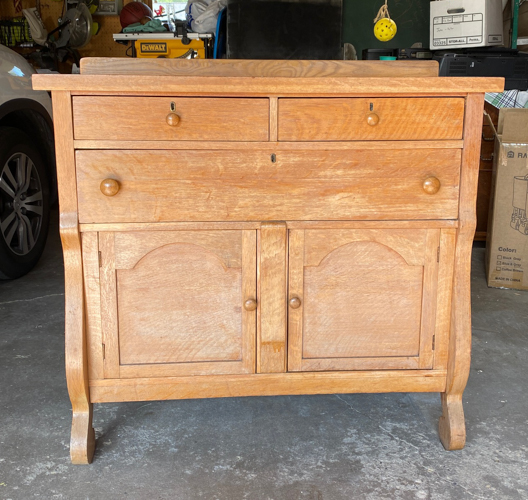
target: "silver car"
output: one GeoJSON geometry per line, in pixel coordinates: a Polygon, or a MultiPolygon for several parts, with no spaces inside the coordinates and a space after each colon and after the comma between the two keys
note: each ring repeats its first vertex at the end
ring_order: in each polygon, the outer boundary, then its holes
{"type": "Polygon", "coordinates": [[[0,279],[12,279],[24,275],[35,265],[43,251],[45,245],[48,229],[50,203],[56,195],[56,176],[53,137],[51,99],[46,92],[32,90],[31,77],[34,71],[24,58],[0,44],[0,279]]]}

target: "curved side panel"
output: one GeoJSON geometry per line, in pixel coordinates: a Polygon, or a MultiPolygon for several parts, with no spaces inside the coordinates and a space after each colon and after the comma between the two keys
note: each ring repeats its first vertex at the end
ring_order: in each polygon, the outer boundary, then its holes
{"type": "Polygon", "coordinates": [[[457,234],[453,288],[452,311],[446,386],[446,390],[441,396],[443,412],[439,422],[439,433],[442,444],[448,450],[456,450],[464,448],[466,436],[462,397],[469,376],[471,353],[471,311],[470,292],[471,252],[476,223],[475,205],[476,201],[480,148],[480,140],[484,94],[469,94],[466,103],[466,117],[464,127],[464,139],[465,147],[463,151],[459,217],[460,223],[457,234]]]}
{"type": "Polygon", "coordinates": [[[64,255],[65,277],[65,352],[67,385],[73,411],[70,446],[71,461],[76,464],[91,463],[95,447],[95,436],[92,424],[92,404],[90,400],[89,387],[84,309],[84,290],[81,247],[78,222],[73,137],[71,117],[71,97],[69,92],[54,92],[53,104],[57,156],[57,172],[61,188],[59,195],[60,211],[60,231],[64,255]]]}

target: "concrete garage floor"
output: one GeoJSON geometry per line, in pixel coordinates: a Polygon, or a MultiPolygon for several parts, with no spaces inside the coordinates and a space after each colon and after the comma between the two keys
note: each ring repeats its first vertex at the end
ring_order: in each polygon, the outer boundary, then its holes
{"type": "Polygon", "coordinates": [[[473,255],[473,359],[470,380],[464,396],[468,436],[466,448],[458,452],[444,452],[437,436],[437,421],[441,410],[438,394],[344,395],[238,398],[96,405],[94,419],[98,444],[94,462],[91,466],[71,466],[68,447],[71,410],[64,377],[63,332],[63,276],[60,244],[55,224],[43,258],[33,273],[17,281],[0,283],[0,499],[239,499],[309,500],[372,499],[528,499],[528,398],[524,390],[528,387],[528,293],[486,288],[483,269],[484,249],[476,246],[473,255]]]}

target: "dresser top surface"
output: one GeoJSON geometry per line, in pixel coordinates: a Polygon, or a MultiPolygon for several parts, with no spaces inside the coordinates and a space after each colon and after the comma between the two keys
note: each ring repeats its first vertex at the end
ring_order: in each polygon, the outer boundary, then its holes
{"type": "Polygon", "coordinates": [[[403,94],[422,95],[462,95],[467,93],[500,92],[504,89],[504,78],[438,77],[438,65],[436,61],[280,61],[141,59],[119,58],[86,58],[81,61],[81,75],[33,74],[32,82],[35,89],[56,91],[61,90],[77,93],[174,93],[183,94],[264,95],[286,96],[319,95],[333,96],[348,95],[399,95],[403,94]]]}

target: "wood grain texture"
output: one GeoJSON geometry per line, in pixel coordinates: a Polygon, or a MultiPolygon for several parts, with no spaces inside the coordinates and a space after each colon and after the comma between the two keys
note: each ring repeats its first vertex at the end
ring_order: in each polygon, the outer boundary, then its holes
{"type": "Polygon", "coordinates": [[[442,443],[447,450],[462,449],[465,444],[465,425],[462,404],[462,395],[468,379],[470,366],[471,336],[470,274],[471,268],[471,248],[476,225],[476,216],[475,212],[480,154],[480,144],[483,114],[484,94],[471,94],[467,97],[464,127],[464,147],[462,161],[462,173],[460,183],[460,200],[459,217],[460,225],[457,231],[455,255],[455,269],[453,283],[451,325],[447,371],[446,391],[442,396],[443,413],[439,423],[439,432],[442,443]]]}
{"type": "Polygon", "coordinates": [[[87,346],[84,311],[84,288],[81,243],[78,227],[76,183],[72,124],[71,97],[68,92],[56,92],[53,101],[57,177],[59,185],[60,223],[60,233],[63,247],[65,276],[65,354],[67,387],[73,410],[70,446],[71,462],[80,464],[91,463],[95,447],[95,436],[92,424],[93,407],[90,399],[87,346]]]}
{"type": "Polygon", "coordinates": [[[101,285],[101,314],[102,318],[101,322],[104,351],[104,374],[105,378],[120,378],[120,370],[119,334],[118,315],[117,290],[116,284],[115,245],[115,236],[113,232],[99,233],[99,249],[101,253],[100,283],[101,285]]]}
{"type": "Polygon", "coordinates": [[[79,215],[81,223],[190,221],[311,220],[396,219],[456,219],[458,211],[458,187],[461,150],[305,151],[275,153],[275,162],[265,152],[211,151],[105,151],[78,151],[76,155],[79,192],[79,215]],[[103,196],[98,187],[104,178],[116,178],[121,186],[119,193],[112,197],[103,196]],[[442,186],[437,195],[427,195],[422,188],[423,180],[433,174],[441,180],[442,186]]]}
{"type": "Polygon", "coordinates": [[[402,227],[379,227],[374,228],[348,227],[332,228],[336,230],[325,231],[315,229],[306,231],[304,259],[304,266],[317,267],[326,256],[335,249],[350,243],[365,242],[375,242],[393,250],[404,259],[408,266],[423,266],[425,262],[427,230],[422,226],[413,229],[402,227]]]}
{"type": "MultiPolygon", "coordinates": [[[[80,232],[105,232],[110,231],[115,232],[142,231],[207,230],[254,229],[259,229],[261,223],[257,221],[247,222],[216,222],[171,222],[149,223],[120,223],[98,224],[79,224],[80,232]]],[[[287,221],[288,229],[368,229],[377,229],[390,228],[394,229],[413,228],[417,229],[438,228],[456,228],[459,220],[453,220],[449,220],[411,221],[402,220],[386,221],[287,221]]]]}
{"type": "MultiPolygon", "coordinates": [[[[257,60],[195,59],[191,60],[183,59],[157,59],[146,61],[142,59],[104,58],[83,58],[80,65],[81,75],[130,75],[187,76],[260,77],[264,76],[273,77],[320,77],[339,76],[356,77],[375,76],[386,77],[388,66],[384,61],[347,61],[297,60],[280,61],[276,60],[257,60]]],[[[438,76],[438,63],[434,61],[398,61],[398,75],[410,77],[433,77],[438,76]]]]}
{"type": "Polygon", "coordinates": [[[192,244],[212,252],[221,262],[224,268],[242,268],[242,241],[240,229],[235,222],[232,226],[220,225],[212,230],[206,230],[206,228],[186,231],[184,227],[175,227],[170,231],[159,231],[155,224],[150,230],[130,231],[115,234],[116,264],[117,269],[133,269],[140,259],[154,250],[168,245],[179,244],[192,244]]]}
{"type": "MultiPolygon", "coordinates": [[[[434,313],[436,298],[436,260],[439,231],[435,230],[308,230],[304,234],[304,260],[297,258],[290,262],[290,295],[303,296],[302,317],[298,310],[289,310],[291,332],[289,332],[290,366],[297,370],[312,371],[386,369],[432,367],[432,338],[434,331],[434,313]],[[391,246],[394,241],[401,254],[391,246]]],[[[298,256],[300,252],[291,241],[289,250],[298,256]]],[[[302,231],[291,231],[292,236],[302,231]]]]}
{"type": "Polygon", "coordinates": [[[454,261],[456,238],[456,229],[445,229],[441,229],[438,279],[437,290],[438,296],[436,316],[435,335],[434,369],[446,369],[447,365],[450,332],[454,265],[454,261]]]}
{"type": "Polygon", "coordinates": [[[83,269],[86,319],[85,323],[88,351],[89,380],[104,378],[103,355],[104,355],[101,325],[101,314],[100,283],[99,275],[100,267],[98,233],[81,233],[82,237],[82,249],[83,269]]]}
{"type": "Polygon", "coordinates": [[[433,368],[433,337],[435,334],[435,324],[438,301],[437,290],[438,292],[439,266],[438,266],[440,247],[440,231],[436,230],[427,230],[423,271],[423,285],[421,311],[421,317],[420,354],[419,368],[424,369],[433,368]]]}
{"type": "MultiPolygon", "coordinates": [[[[108,301],[106,316],[113,319],[113,342],[118,341],[118,358],[112,363],[121,378],[247,373],[255,372],[255,355],[256,313],[242,308],[245,299],[256,298],[256,231],[230,231],[184,232],[161,232],[125,233],[115,235],[113,266],[113,274],[107,273],[103,284],[109,291],[103,298],[108,301]]],[[[103,272],[110,253],[102,249],[103,272]]],[[[114,233],[101,233],[101,239],[111,237],[114,242],[114,233]]]]}
{"type": "Polygon", "coordinates": [[[242,365],[244,373],[256,373],[257,315],[257,311],[260,299],[257,290],[257,231],[242,231],[242,301],[253,300],[256,302],[256,309],[242,309],[242,329],[243,333],[242,344],[242,365]]]}
{"type": "Polygon", "coordinates": [[[164,246],[147,254],[131,269],[117,270],[117,283],[119,291],[119,338],[122,364],[189,363],[209,361],[240,361],[242,357],[242,268],[226,268],[221,260],[210,250],[194,244],[179,243],[164,246]]]}
{"type": "MultiPolygon", "coordinates": [[[[264,151],[270,154],[279,151],[302,150],[346,150],[371,149],[375,150],[386,149],[463,149],[463,140],[415,141],[391,141],[375,142],[371,141],[335,142],[330,141],[320,142],[274,142],[270,141],[256,142],[237,141],[236,150],[243,150],[264,151]]],[[[149,141],[145,140],[137,141],[122,140],[122,141],[102,139],[98,140],[74,140],[75,149],[96,149],[155,150],[161,146],[158,141],[149,141]]],[[[164,150],[182,149],[187,150],[231,150],[235,146],[229,141],[184,141],[164,140],[162,146],[164,150]]]]}
{"type": "Polygon", "coordinates": [[[317,267],[305,267],[304,274],[303,358],[329,358],[418,356],[419,349],[423,267],[419,266],[409,266],[397,252],[376,242],[363,241],[346,244],[329,252],[317,267]]]}
{"type": "Polygon", "coordinates": [[[445,371],[421,370],[387,370],[382,371],[333,372],[327,373],[302,373],[242,375],[162,378],[158,379],[130,379],[93,381],[90,386],[94,402],[146,401],[155,400],[256,396],[319,394],[365,393],[408,392],[442,392],[445,388],[445,371]]]}
{"type": "Polygon", "coordinates": [[[294,298],[300,299],[300,307],[296,308],[288,307],[287,311],[288,319],[288,363],[287,367],[289,372],[301,371],[302,367],[302,345],[304,304],[303,285],[305,242],[305,232],[303,229],[289,230],[288,245],[288,301],[294,298]]]}
{"type": "Polygon", "coordinates": [[[74,139],[94,140],[101,139],[108,140],[159,141],[166,140],[267,141],[269,137],[269,103],[267,99],[193,98],[167,97],[92,97],[78,96],[73,98],[74,139]],[[166,121],[167,116],[171,111],[172,102],[175,106],[175,112],[180,119],[177,126],[169,126],[166,121]],[[138,126],[138,117],[140,117],[141,126],[138,126]]]}
{"type": "MultiPolygon", "coordinates": [[[[466,440],[461,397],[468,377],[470,350],[469,270],[474,217],[483,91],[502,91],[503,79],[441,78],[417,76],[412,70],[429,70],[433,66],[319,62],[237,62],[133,61],[136,74],[35,75],[34,87],[53,89],[61,203],[61,234],[66,252],[66,351],[68,387],[73,407],[72,460],[89,462],[94,446],[91,402],[259,395],[407,391],[441,391],[440,439],[447,449],[460,449],[466,440]],[[118,182],[119,190],[112,197],[103,196],[99,187],[105,178],[118,182]],[[427,178],[439,179],[439,192],[427,195],[423,185],[427,178]],[[373,77],[376,71],[408,68],[390,78],[373,77]],[[100,290],[100,330],[97,323],[97,286],[100,290]],[[81,249],[79,228],[86,239],[81,249]]],[[[91,70],[109,71],[111,61],[97,61],[91,70]]],[[[123,72],[124,62],[119,61],[114,71],[123,72]]]]}
{"type": "Polygon", "coordinates": [[[281,222],[261,224],[260,235],[260,329],[258,337],[257,351],[258,361],[257,367],[258,373],[273,373],[286,371],[287,324],[286,319],[287,261],[287,233],[286,224],[281,222]]]}
{"type": "Polygon", "coordinates": [[[270,109],[269,112],[270,125],[269,134],[269,140],[274,142],[278,141],[278,98],[274,97],[270,97],[269,102],[270,109]]]}
{"type": "Polygon", "coordinates": [[[363,140],[411,140],[462,139],[462,119],[464,112],[464,99],[460,98],[369,98],[345,98],[323,99],[312,98],[308,99],[279,99],[278,119],[279,134],[278,141],[340,141],[363,140]],[[375,125],[369,124],[368,118],[372,115],[377,117],[375,125]]]}
{"type": "Polygon", "coordinates": [[[142,93],[182,95],[189,94],[197,95],[254,96],[265,96],[269,95],[284,96],[292,95],[305,96],[320,95],[324,96],[355,95],[365,96],[410,94],[419,95],[463,95],[467,93],[486,92],[502,92],[504,88],[504,78],[428,77],[362,77],[358,78],[336,77],[311,78],[307,77],[290,78],[286,77],[244,77],[188,76],[112,75],[53,75],[37,74],[32,76],[32,85],[35,90],[67,90],[72,93],[103,92],[123,94],[142,93]]]}

